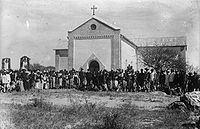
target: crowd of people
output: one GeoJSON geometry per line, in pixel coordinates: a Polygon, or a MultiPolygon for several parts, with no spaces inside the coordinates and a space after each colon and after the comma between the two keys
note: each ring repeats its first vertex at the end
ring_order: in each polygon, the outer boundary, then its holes
{"type": "Polygon", "coordinates": [[[185,71],[169,70],[156,72],[154,69],[150,69],[146,68],[139,71],[135,71],[130,65],[124,70],[120,69],[108,71],[106,70],[95,71],[91,72],[90,70],[85,71],[82,69],[78,71],[74,69],[70,70],[71,71],[63,70],[58,72],[52,71],[27,70],[24,69],[20,70],[8,70],[0,72],[0,88],[1,92],[22,91],[33,89],[55,89],[64,88],[69,89],[74,88],[79,90],[98,91],[106,91],[139,92],[148,92],[160,90],[168,93],[172,95],[172,91],[178,91],[178,93],[192,92],[192,91],[200,89],[200,81],[199,77],[196,72],[192,73],[186,73],[185,71]]]}

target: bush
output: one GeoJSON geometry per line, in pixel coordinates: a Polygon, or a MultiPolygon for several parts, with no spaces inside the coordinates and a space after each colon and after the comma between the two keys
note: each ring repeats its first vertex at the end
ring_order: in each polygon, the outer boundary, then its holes
{"type": "Polygon", "coordinates": [[[66,127],[71,127],[71,129],[133,129],[136,127],[141,129],[146,128],[152,129],[157,128],[179,128],[182,122],[188,118],[188,114],[180,111],[181,110],[169,110],[165,109],[161,110],[142,110],[137,108],[131,105],[131,100],[127,103],[118,108],[110,108],[92,103],[85,99],[86,100],[84,104],[77,103],[71,100],[71,106],[58,106],[51,103],[45,101],[41,98],[34,98],[31,103],[25,104],[27,105],[13,104],[9,105],[11,117],[15,127],[20,129],[27,128],[33,128],[52,129],[56,128],[58,129],[62,129],[66,127]],[[142,124],[140,123],[146,123],[152,123],[152,125],[142,124]]]}
{"type": "Polygon", "coordinates": [[[10,105],[10,109],[12,117],[12,120],[16,127],[17,128],[41,128],[45,129],[52,128],[65,128],[66,124],[71,126],[75,129],[90,129],[88,128],[97,129],[127,129],[128,120],[127,119],[124,115],[125,112],[124,109],[113,109],[101,106],[98,106],[95,104],[87,102],[84,105],[78,104],[70,106],[60,106],[54,105],[51,103],[46,102],[41,98],[34,98],[31,103],[25,105],[15,104],[10,105]]]}
{"type": "Polygon", "coordinates": [[[115,113],[111,112],[113,113],[107,114],[106,113],[105,117],[103,117],[103,126],[99,129],[127,129],[126,124],[125,124],[123,119],[121,119],[120,114],[121,113],[115,113]]]}

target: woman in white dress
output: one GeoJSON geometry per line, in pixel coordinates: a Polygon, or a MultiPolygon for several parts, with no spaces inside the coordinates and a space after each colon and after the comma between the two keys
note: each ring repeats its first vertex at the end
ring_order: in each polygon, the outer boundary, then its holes
{"type": "Polygon", "coordinates": [[[41,83],[41,77],[40,73],[37,73],[36,78],[35,89],[41,89],[42,84],[41,83]]]}

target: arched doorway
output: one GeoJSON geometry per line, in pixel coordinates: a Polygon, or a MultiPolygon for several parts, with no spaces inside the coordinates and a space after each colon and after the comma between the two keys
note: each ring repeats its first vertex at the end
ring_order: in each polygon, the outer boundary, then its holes
{"type": "Polygon", "coordinates": [[[94,60],[90,62],[89,65],[89,70],[92,72],[96,72],[100,70],[100,68],[99,63],[95,60],[94,60]]]}

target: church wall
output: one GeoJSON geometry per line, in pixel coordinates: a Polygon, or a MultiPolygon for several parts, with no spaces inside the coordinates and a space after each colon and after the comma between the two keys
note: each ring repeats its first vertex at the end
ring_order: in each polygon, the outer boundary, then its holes
{"type": "Polygon", "coordinates": [[[105,69],[110,70],[111,68],[111,39],[90,39],[86,40],[74,40],[74,63],[73,61],[74,67],[77,71],[78,70],[84,65],[89,57],[93,54],[98,58],[105,67],[105,69]]]}
{"type": "Polygon", "coordinates": [[[113,34],[113,30],[112,29],[107,27],[104,25],[93,19],[91,20],[90,20],[87,22],[82,26],[72,32],[74,36],[83,36],[96,35],[94,36],[101,35],[108,35],[113,34]],[[96,30],[92,30],[91,27],[92,24],[95,24],[96,26],[96,30]]]}
{"type": "Polygon", "coordinates": [[[59,62],[59,69],[57,70],[62,70],[66,69],[67,71],[68,67],[68,57],[60,57],[59,62]]]}
{"type": "Polygon", "coordinates": [[[55,70],[57,71],[66,69],[67,71],[68,69],[68,50],[66,49],[56,49],[55,52],[55,70]]]}
{"type": "Polygon", "coordinates": [[[123,41],[121,41],[121,53],[122,51],[121,55],[122,53],[121,59],[121,63],[122,69],[126,69],[126,68],[130,63],[131,67],[132,65],[135,71],[136,69],[136,56],[135,49],[123,41]]]}
{"type": "Polygon", "coordinates": [[[112,68],[116,69],[121,67],[121,59],[120,55],[121,51],[119,45],[120,47],[120,30],[114,30],[98,21],[93,19],[91,19],[76,29],[72,31],[69,31],[68,34],[69,39],[68,44],[69,53],[68,66],[69,69],[76,68],[74,69],[79,69],[81,65],[85,64],[84,63],[83,59],[87,60],[86,57],[89,58],[90,54],[92,54],[92,52],[96,52],[94,54],[101,60],[99,61],[103,60],[102,62],[108,70],[112,68]],[[80,51],[85,51],[85,54],[82,52],[81,55],[85,56],[84,58],[80,60],[75,56],[73,55],[80,55],[81,52],[77,53],[78,49],[75,46],[75,44],[79,46],[84,45],[81,47],[83,47],[80,51]],[[90,46],[90,44],[91,44],[95,45],[93,41],[97,42],[99,41],[103,41],[102,43],[100,42],[94,46],[96,47],[92,49],[85,46],[90,46]],[[92,23],[96,25],[96,29],[92,31],[91,27],[92,23]],[[99,50],[104,53],[99,54],[99,50]],[[81,44],[82,41],[85,44],[81,44]],[[107,55],[107,58],[103,57],[107,55]],[[101,50],[101,49],[105,49],[106,50],[101,50]]]}

